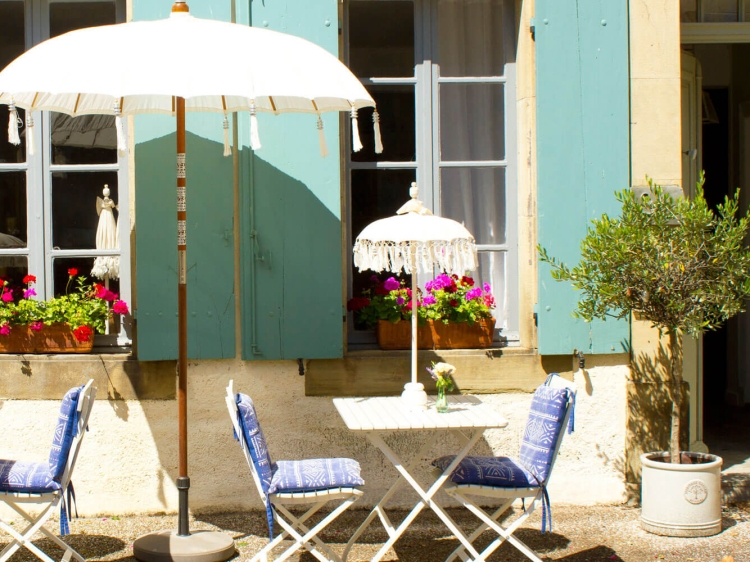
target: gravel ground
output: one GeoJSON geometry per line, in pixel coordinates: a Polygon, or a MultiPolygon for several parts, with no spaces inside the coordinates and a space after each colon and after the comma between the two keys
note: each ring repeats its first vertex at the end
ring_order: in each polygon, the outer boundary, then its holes
{"type": "MultiPolygon", "coordinates": [[[[553,506],[554,532],[542,535],[539,531],[540,523],[539,509],[516,534],[544,559],[571,562],[617,561],[636,562],[653,560],[662,561],[730,562],[723,557],[731,556],[734,562],[750,562],[750,503],[724,508],[722,532],[714,537],[687,539],[659,537],[642,531],[638,523],[639,509],[622,506],[553,506]]],[[[74,519],[71,523],[72,534],[66,539],[86,560],[133,560],[132,545],[135,538],[147,532],[176,527],[176,516],[155,516],[102,517],[74,519]]],[[[458,543],[431,513],[423,512],[383,560],[408,562],[444,560],[458,543]]],[[[265,512],[252,512],[200,515],[191,524],[192,530],[205,529],[226,531],[235,539],[238,553],[234,560],[248,560],[266,544],[265,512]]],[[[336,551],[341,552],[346,540],[367,514],[362,510],[353,510],[338,518],[321,537],[336,551]]],[[[348,558],[350,562],[368,560],[387,539],[385,532],[379,523],[373,525],[360,539],[348,558]]],[[[528,561],[510,545],[503,545],[490,557],[491,561],[528,561]]],[[[474,522],[465,510],[448,510],[463,529],[469,529],[474,522]]],[[[63,554],[45,539],[35,543],[58,559],[63,554]]],[[[21,550],[10,559],[14,562],[37,560],[29,551],[21,550]]],[[[315,560],[308,552],[288,559],[297,562],[311,562],[315,560]]],[[[0,536],[0,548],[8,543],[7,535],[0,536]]],[[[492,538],[485,532],[484,544],[492,538]]],[[[397,513],[392,520],[400,520],[397,513]]]]}

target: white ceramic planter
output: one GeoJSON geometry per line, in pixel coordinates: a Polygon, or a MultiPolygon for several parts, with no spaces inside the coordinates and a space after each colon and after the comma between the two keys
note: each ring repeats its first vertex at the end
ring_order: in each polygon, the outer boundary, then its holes
{"type": "Polygon", "coordinates": [[[722,459],[716,455],[697,453],[682,453],[706,461],[698,464],[673,464],[669,462],[669,453],[647,453],[641,456],[642,470],[642,491],[641,496],[642,510],[641,523],[644,530],[660,535],[688,537],[710,536],[721,532],[721,475],[722,459]],[[655,460],[665,458],[667,462],[655,460]]]}

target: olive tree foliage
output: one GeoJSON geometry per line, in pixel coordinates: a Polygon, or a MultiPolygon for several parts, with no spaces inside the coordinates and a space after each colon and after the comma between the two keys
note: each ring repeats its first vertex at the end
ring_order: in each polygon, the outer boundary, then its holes
{"type": "Polygon", "coordinates": [[[693,199],[674,198],[649,179],[649,193],[639,197],[629,188],[615,194],[621,205],[621,216],[616,218],[606,215],[594,220],[581,244],[581,260],[573,268],[560,262],[539,245],[540,260],[549,264],[554,280],[570,282],[581,294],[574,316],[586,320],[629,317],[633,311],[652,323],[662,336],[669,335],[672,418],[670,449],[672,462],[679,462],[680,415],[682,399],[682,370],[677,361],[681,335],[686,334],[696,337],[709,330],[715,330],[725,321],[744,310],[745,300],[750,294],[750,251],[745,241],[750,225],[750,213],[739,214],[739,189],[713,211],[706,204],[703,191],[704,177],[702,173],[693,199]]]}

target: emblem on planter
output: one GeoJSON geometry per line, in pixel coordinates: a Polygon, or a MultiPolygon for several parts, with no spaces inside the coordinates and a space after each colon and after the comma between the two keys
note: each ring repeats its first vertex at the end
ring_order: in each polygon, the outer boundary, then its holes
{"type": "Polygon", "coordinates": [[[692,504],[699,504],[705,501],[708,494],[708,490],[705,484],[700,480],[696,479],[689,482],[685,485],[684,492],[684,496],[687,501],[692,504]]]}

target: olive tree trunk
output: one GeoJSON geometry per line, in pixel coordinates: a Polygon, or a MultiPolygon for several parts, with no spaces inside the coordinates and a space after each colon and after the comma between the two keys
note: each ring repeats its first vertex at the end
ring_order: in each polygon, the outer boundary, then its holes
{"type": "Polygon", "coordinates": [[[681,419],[683,395],[682,390],[683,383],[681,357],[682,352],[681,345],[678,334],[676,330],[670,330],[669,335],[670,361],[671,393],[672,402],[671,419],[670,452],[671,462],[680,464],[681,458],[681,446],[680,442],[681,430],[681,419]]]}

